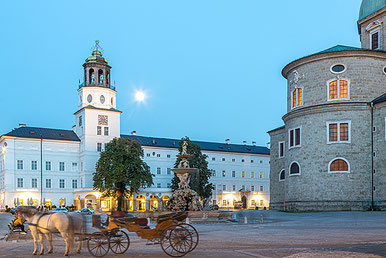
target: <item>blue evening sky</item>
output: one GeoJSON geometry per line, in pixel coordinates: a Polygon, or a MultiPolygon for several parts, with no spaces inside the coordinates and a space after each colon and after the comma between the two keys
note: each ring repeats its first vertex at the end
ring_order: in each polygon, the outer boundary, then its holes
{"type": "Polygon", "coordinates": [[[66,129],[71,129],[75,123],[73,114],[77,109],[77,97],[78,80],[83,78],[83,62],[90,55],[94,40],[98,39],[112,67],[112,80],[116,80],[118,109],[122,110],[121,121],[121,133],[128,133],[135,129],[138,135],[179,138],[186,135],[195,140],[223,142],[228,137],[232,143],[253,142],[265,146],[269,139],[267,131],[283,124],[281,117],[286,113],[286,81],[281,75],[281,69],[288,63],[298,58],[320,51],[338,44],[360,46],[356,23],[358,16],[361,0],[279,0],[273,1],[251,0],[204,0],[184,1],[178,0],[126,1],[4,1],[0,10],[1,92],[0,106],[2,113],[0,134],[7,133],[21,123],[31,126],[66,129]],[[136,104],[133,95],[136,89],[143,89],[148,97],[145,104],[136,104]]]}

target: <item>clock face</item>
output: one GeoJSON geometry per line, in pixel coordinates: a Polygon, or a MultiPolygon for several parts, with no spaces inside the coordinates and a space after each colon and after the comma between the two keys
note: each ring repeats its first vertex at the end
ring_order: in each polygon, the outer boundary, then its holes
{"type": "Polygon", "coordinates": [[[88,95],[87,100],[90,104],[92,100],[92,96],[90,95],[88,95]]]}
{"type": "Polygon", "coordinates": [[[105,98],[102,94],[100,97],[100,102],[103,104],[105,102],[105,98]]]}
{"type": "Polygon", "coordinates": [[[98,125],[108,125],[108,116],[106,115],[98,115],[98,125]]]}

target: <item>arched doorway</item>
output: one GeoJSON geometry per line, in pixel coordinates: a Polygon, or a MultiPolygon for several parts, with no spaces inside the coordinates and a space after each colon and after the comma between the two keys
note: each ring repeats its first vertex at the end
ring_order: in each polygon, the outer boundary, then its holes
{"type": "Polygon", "coordinates": [[[150,207],[149,207],[151,211],[157,210],[158,208],[158,203],[157,196],[155,195],[151,195],[149,198],[150,207]]]}
{"type": "Polygon", "coordinates": [[[143,195],[138,195],[137,199],[136,200],[136,206],[138,211],[145,211],[146,209],[146,197],[143,195]]]}
{"type": "Polygon", "coordinates": [[[95,210],[97,205],[97,200],[96,196],[92,195],[87,195],[85,198],[85,208],[89,208],[90,209],[95,210]]]}
{"type": "Polygon", "coordinates": [[[242,196],[241,200],[242,202],[242,208],[245,209],[247,208],[247,200],[246,196],[242,196]]]}

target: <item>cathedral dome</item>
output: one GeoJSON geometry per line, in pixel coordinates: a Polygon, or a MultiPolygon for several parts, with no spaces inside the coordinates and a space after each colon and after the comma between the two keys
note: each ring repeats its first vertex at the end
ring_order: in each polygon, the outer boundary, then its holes
{"type": "Polygon", "coordinates": [[[359,20],[360,20],[377,11],[383,8],[384,7],[386,7],[386,0],[363,0],[361,6],[359,16],[359,20]]]}

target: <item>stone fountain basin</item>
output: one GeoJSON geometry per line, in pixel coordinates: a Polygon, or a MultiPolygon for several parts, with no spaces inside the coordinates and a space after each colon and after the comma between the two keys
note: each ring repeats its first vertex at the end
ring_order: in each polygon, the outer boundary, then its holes
{"type": "Polygon", "coordinates": [[[200,169],[194,168],[173,168],[175,169],[171,169],[174,173],[179,174],[184,174],[188,173],[190,174],[194,172],[196,172],[200,169]]]}

